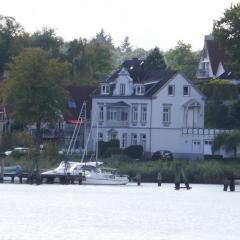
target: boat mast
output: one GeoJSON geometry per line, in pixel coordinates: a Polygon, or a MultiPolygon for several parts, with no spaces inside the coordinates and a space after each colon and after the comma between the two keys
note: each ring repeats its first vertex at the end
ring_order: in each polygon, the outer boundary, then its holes
{"type": "Polygon", "coordinates": [[[98,138],[99,140],[98,133],[98,121],[97,119],[97,123],[96,136],[96,167],[98,167],[98,138]]]}

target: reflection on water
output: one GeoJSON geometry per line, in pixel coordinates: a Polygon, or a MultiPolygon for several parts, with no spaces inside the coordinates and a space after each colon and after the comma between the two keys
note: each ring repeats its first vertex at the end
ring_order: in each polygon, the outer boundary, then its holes
{"type": "Polygon", "coordinates": [[[110,186],[46,185],[36,186],[12,184],[0,185],[0,240],[105,240],[111,240],[115,239],[128,240],[226,240],[240,240],[240,192],[223,192],[221,185],[194,185],[192,190],[185,190],[175,191],[173,184],[165,184],[160,188],[155,184],[144,184],[138,188],[135,184],[124,186],[110,186]]]}

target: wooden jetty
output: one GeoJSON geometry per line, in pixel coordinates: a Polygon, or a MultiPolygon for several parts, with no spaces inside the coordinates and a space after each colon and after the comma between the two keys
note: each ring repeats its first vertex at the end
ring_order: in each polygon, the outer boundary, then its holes
{"type": "Polygon", "coordinates": [[[4,173],[4,176],[0,178],[0,183],[4,183],[4,178],[8,177],[8,178],[12,179],[9,181],[12,183],[14,183],[16,178],[18,179],[20,184],[25,183],[34,184],[34,183],[38,185],[43,183],[52,184],[56,183],[63,184],[73,184],[77,183],[78,184],[82,184],[84,177],[81,173],[77,175],[63,174],[46,174],[42,175],[25,173],[18,174],[14,173],[4,173]],[[25,181],[22,180],[24,179],[25,181]]]}

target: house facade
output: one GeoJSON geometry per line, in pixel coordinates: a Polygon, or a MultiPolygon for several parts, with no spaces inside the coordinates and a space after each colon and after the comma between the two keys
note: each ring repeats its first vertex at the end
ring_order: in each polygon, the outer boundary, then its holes
{"type": "Polygon", "coordinates": [[[144,61],[134,59],[131,66],[131,61],[120,70],[116,72],[102,83],[98,89],[93,95],[92,100],[92,125],[93,147],[96,143],[97,139],[107,141],[114,139],[119,139],[120,143],[120,147],[125,148],[131,145],[139,144],[143,146],[145,152],[151,154],[159,150],[171,150],[176,158],[202,159],[204,154],[210,154],[211,150],[211,142],[216,133],[204,130],[204,107],[205,97],[190,80],[180,73],[165,71],[145,71],[140,67],[144,61]]]}

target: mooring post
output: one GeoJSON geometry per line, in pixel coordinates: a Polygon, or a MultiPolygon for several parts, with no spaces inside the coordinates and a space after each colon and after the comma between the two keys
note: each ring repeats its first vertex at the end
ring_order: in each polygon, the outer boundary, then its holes
{"type": "Polygon", "coordinates": [[[226,178],[223,183],[224,185],[224,186],[223,190],[226,191],[228,190],[229,182],[228,178],[227,180],[226,178]]]}
{"type": "Polygon", "coordinates": [[[19,175],[19,183],[23,184],[22,183],[22,175],[19,175]]]}
{"type": "Polygon", "coordinates": [[[180,188],[181,177],[180,174],[180,168],[179,164],[176,165],[175,180],[175,190],[179,190],[180,188]]]}
{"type": "Polygon", "coordinates": [[[4,181],[4,158],[2,158],[1,167],[0,181],[0,183],[3,183],[4,181]]]}
{"type": "Polygon", "coordinates": [[[235,182],[234,178],[231,178],[230,181],[229,188],[230,186],[230,191],[235,191],[235,182]]]}
{"type": "Polygon", "coordinates": [[[82,184],[83,176],[81,172],[79,174],[79,185],[81,185],[82,184]]]}
{"type": "Polygon", "coordinates": [[[189,185],[189,183],[185,174],[183,168],[181,168],[181,172],[184,183],[187,190],[190,190],[191,188],[189,185]]]}
{"type": "Polygon", "coordinates": [[[161,186],[162,180],[162,176],[160,172],[158,172],[157,176],[157,180],[158,186],[161,186]]]}
{"type": "Polygon", "coordinates": [[[140,186],[141,184],[141,174],[139,173],[136,174],[137,185],[140,186]]]}

